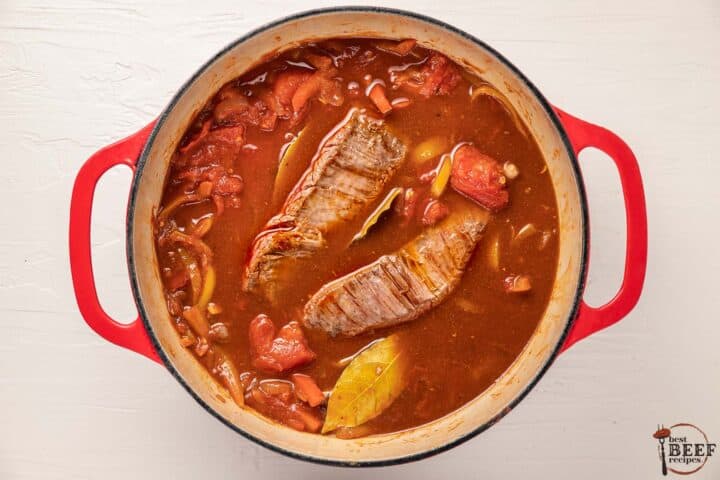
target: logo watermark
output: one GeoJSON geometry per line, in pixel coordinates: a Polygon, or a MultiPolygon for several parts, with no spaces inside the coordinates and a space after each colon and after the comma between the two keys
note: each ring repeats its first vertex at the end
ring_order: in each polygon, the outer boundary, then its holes
{"type": "Polygon", "coordinates": [[[658,441],[658,452],[661,464],[661,471],[664,476],[669,472],[679,475],[688,475],[699,471],[716,452],[716,444],[709,441],[707,435],[695,425],[687,423],[679,423],[669,427],[659,426],[652,436],[658,441]]]}

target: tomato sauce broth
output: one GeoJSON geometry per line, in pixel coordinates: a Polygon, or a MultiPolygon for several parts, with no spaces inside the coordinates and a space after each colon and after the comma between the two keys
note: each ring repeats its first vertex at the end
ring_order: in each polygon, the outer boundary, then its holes
{"type": "MultiPolygon", "coordinates": [[[[485,81],[455,65],[462,75],[450,93],[424,97],[411,90],[394,87],[390,74],[424,63],[432,52],[417,46],[405,57],[381,50],[374,39],[335,39],[283,52],[227,85],[194,119],[179,149],[196,139],[208,121],[214,129],[223,125],[213,116],[223,92],[231,89],[252,99],[268,88],[277,73],[295,65],[312,68],[308,56],[335,56],[335,80],[341,83],[343,100],[341,106],[311,100],[299,118],[278,119],[272,129],[245,127],[243,146],[231,154],[218,150],[214,159],[245,184],[231,205],[225,196],[222,214],[214,216],[212,227],[202,238],[211,251],[217,279],[211,302],[222,310],[212,316],[212,323],[223,322],[228,333],[222,347],[244,380],[287,379],[292,372],[310,375],[322,390],[331,391],[346,364],[342,362],[375,340],[397,332],[411,360],[407,386],[389,408],[365,424],[364,434],[391,432],[418,426],[454,411],[489,387],[517,357],[542,317],[549,300],[556,271],[558,246],[556,202],[551,180],[537,144],[498,97],[472,94],[485,81]],[[520,172],[515,179],[508,179],[509,205],[492,216],[457,288],[444,302],[410,322],[353,337],[331,337],[319,330],[304,329],[305,338],[317,357],[308,364],[280,374],[263,373],[253,367],[248,336],[249,323],[260,313],[269,316],[278,327],[301,318],[305,301],[323,285],[403,246],[426,228],[419,222],[407,222],[391,208],[362,240],[350,242],[384,194],[368,210],[328,239],[328,247],[306,269],[278,306],[242,290],[242,276],[253,240],[270,218],[277,213],[292,188],[311,163],[326,135],[347,116],[350,109],[359,109],[384,120],[390,131],[407,146],[408,156],[385,188],[385,193],[394,187],[428,189],[421,176],[437,167],[439,155],[418,161],[417,149],[430,139],[442,145],[441,153],[449,153],[462,142],[470,142],[483,153],[520,172]],[[365,92],[374,80],[382,80],[388,100],[409,99],[409,105],[394,109],[383,117],[365,92]],[[508,292],[506,278],[517,274],[531,278],[532,290],[522,293],[508,292]],[[283,167],[282,182],[276,183],[282,154],[296,136],[290,161],[283,167]]],[[[173,278],[178,272],[176,245],[157,241],[157,252],[169,300],[169,308],[181,336],[190,329],[179,310],[191,303],[188,283],[176,289],[173,278]]],[[[211,198],[182,205],[156,226],[158,239],[169,223],[186,232],[203,216],[218,209],[211,198]]],[[[188,189],[180,177],[185,168],[180,150],[174,156],[160,211],[188,189]]],[[[474,202],[448,187],[440,199],[449,209],[466,208],[474,202]]],[[[204,354],[197,360],[214,373],[212,355],[204,354]]]]}

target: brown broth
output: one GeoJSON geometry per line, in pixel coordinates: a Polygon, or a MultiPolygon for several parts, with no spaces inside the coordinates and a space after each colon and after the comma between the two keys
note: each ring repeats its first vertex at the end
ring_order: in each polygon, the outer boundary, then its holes
{"type": "MultiPolygon", "coordinates": [[[[452,412],[485,390],[508,368],[531,336],[547,306],[556,270],[558,248],[556,199],[539,146],[515,127],[512,117],[495,99],[484,95],[470,101],[471,82],[482,81],[467,72],[450,94],[423,98],[414,93],[390,88],[388,68],[422,60],[431,52],[416,46],[412,55],[401,57],[375,49],[371,39],[331,40],[331,46],[355,47],[375,54],[377,58],[363,67],[350,60],[338,69],[344,88],[352,81],[360,84],[360,96],[345,95],[344,105],[337,107],[313,100],[299,124],[280,119],[273,131],[247,128],[245,149],[231,161],[233,171],[245,180],[239,208],[226,208],[204,239],[213,252],[218,284],[211,299],[223,309],[213,320],[229,325],[230,341],[225,347],[239,372],[253,372],[259,379],[279,377],[256,372],[251,364],[248,341],[248,323],[261,312],[270,316],[278,327],[292,320],[299,320],[304,302],[321,286],[402,246],[422,231],[420,224],[402,225],[400,217],[391,211],[363,240],[347,246],[367,216],[363,214],[330,239],[328,249],[306,271],[278,308],[242,291],[241,278],[250,244],[269,218],[276,213],[291,187],[308,167],[323,137],[345,117],[350,107],[362,108],[381,117],[364,93],[368,78],[385,80],[388,98],[407,97],[413,102],[406,108],[394,110],[384,118],[392,132],[406,143],[410,157],[416,144],[438,135],[447,139],[448,151],[459,142],[470,142],[501,163],[510,162],[517,166],[521,175],[509,182],[510,206],[493,216],[459,285],[446,301],[412,322],[351,338],[331,338],[322,332],[305,329],[305,334],[318,359],[294,371],[312,376],[322,390],[331,390],[342,370],[337,361],[358,351],[372,341],[398,331],[413,361],[409,385],[388,409],[367,424],[372,433],[390,432],[417,426],[452,412]],[[273,188],[281,151],[289,136],[303,130],[287,174],[286,190],[275,194],[282,202],[273,202],[273,188]],[[512,274],[525,274],[532,278],[532,290],[525,294],[509,294],[504,290],[503,279],[512,274]],[[500,270],[491,268],[487,255],[493,238],[500,238],[500,270]],[[539,232],[525,240],[513,242],[511,237],[530,222],[539,232]],[[547,238],[541,251],[543,231],[547,238]]],[[[325,43],[293,49],[260,65],[233,82],[242,91],[254,91],[263,85],[245,85],[249,80],[286,67],[288,61],[301,61],[308,52],[319,53],[329,46],[325,43]]],[[[417,178],[437,165],[438,157],[419,165],[409,158],[385,188],[423,186],[417,178]]],[[[172,217],[180,227],[190,225],[191,220],[214,210],[212,202],[206,201],[180,207],[172,217]]],[[[172,168],[163,199],[164,206],[182,189],[176,178],[179,168],[172,168]]],[[[194,137],[217,104],[214,98],[188,129],[187,138],[194,137]]],[[[471,201],[448,188],[441,199],[452,209],[471,201]]],[[[170,246],[157,244],[161,269],[171,268],[170,246]]],[[[181,317],[176,318],[182,332],[186,328],[181,317]]]]}

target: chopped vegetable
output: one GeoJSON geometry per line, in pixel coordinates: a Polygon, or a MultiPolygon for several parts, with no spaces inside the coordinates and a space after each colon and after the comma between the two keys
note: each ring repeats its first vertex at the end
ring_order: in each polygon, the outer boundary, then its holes
{"type": "Polygon", "coordinates": [[[313,378],[307,375],[297,373],[290,376],[295,387],[295,392],[298,397],[299,398],[307,403],[312,407],[319,406],[325,402],[325,396],[321,389],[317,385],[313,378]]]}
{"type": "MultiPolygon", "coordinates": [[[[196,192],[183,193],[164,205],[162,209],[157,216],[157,221],[161,224],[163,224],[171,214],[175,212],[178,208],[186,204],[200,201],[209,197],[210,193],[208,190],[206,193],[206,188],[200,189],[206,182],[202,182],[196,192]]],[[[209,187],[213,187],[211,183],[209,187]]]]}
{"type": "Polygon", "coordinates": [[[228,327],[225,323],[217,322],[210,326],[208,334],[209,338],[215,342],[221,343],[225,343],[229,341],[230,335],[228,327]]]}
{"type": "Polygon", "coordinates": [[[528,223],[522,227],[514,237],[512,241],[513,243],[520,242],[524,241],[524,240],[533,236],[539,232],[533,223],[528,223]]]}
{"type": "Polygon", "coordinates": [[[195,345],[195,353],[200,357],[204,357],[210,349],[210,346],[205,337],[199,337],[195,345]]]}
{"type": "Polygon", "coordinates": [[[293,95],[291,101],[292,110],[297,113],[302,110],[310,99],[319,94],[321,86],[320,77],[315,75],[313,75],[298,86],[293,95]]]}
{"type": "Polygon", "coordinates": [[[213,187],[213,195],[228,196],[239,195],[244,188],[244,180],[238,175],[227,174],[218,178],[213,187]]]}
{"type": "Polygon", "coordinates": [[[179,257],[185,268],[185,270],[189,276],[191,287],[191,295],[192,303],[195,304],[200,294],[202,286],[202,275],[199,267],[196,261],[188,252],[185,248],[179,247],[177,251],[179,257]]]}
{"type": "Polygon", "coordinates": [[[269,395],[278,396],[291,395],[293,392],[293,384],[285,380],[262,380],[259,385],[259,388],[265,393],[269,395]]]}
{"type": "Polygon", "coordinates": [[[250,350],[253,365],[260,370],[273,373],[279,373],[310,362],[315,359],[315,354],[309,347],[299,324],[293,321],[282,327],[276,337],[276,328],[271,319],[264,314],[260,314],[251,321],[249,328],[250,350]]]}
{"type": "Polygon", "coordinates": [[[530,291],[532,288],[531,282],[529,277],[525,275],[515,275],[506,277],[504,281],[504,287],[507,292],[512,293],[524,293],[530,291]]]}
{"type": "Polygon", "coordinates": [[[420,66],[414,65],[407,68],[398,69],[391,71],[391,80],[396,87],[403,87],[416,91],[421,95],[427,98],[433,95],[447,95],[452,91],[462,78],[457,69],[448,58],[438,52],[433,52],[420,66]]]}
{"type": "Polygon", "coordinates": [[[312,76],[313,72],[307,69],[291,69],[280,73],[274,83],[273,88],[273,93],[280,107],[278,115],[284,118],[288,118],[292,113],[292,100],[298,88],[312,76]]]}
{"type": "Polygon", "coordinates": [[[411,159],[416,163],[421,164],[438,157],[447,150],[449,145],[446,138],[437,136],[431,137],[417,145],[413,150],[411,154],[411,159]]]}
{"type": "Polygon", "coordinates": [[[390,112],[393,108],[386,95],[385,91],[385,87],[379,83],[375,83],[370,89],[368,95],[370,99],[374,104],[379,111],[384,115],[390,112]]]}
{"type": "Polygon", "coordinates": [[[372,429],[366,425],[359,425],[355,427],[340,427],[335,430],[335,437],[341,439],[351,439],[363,437],[370,435],[372,433],[372,429]]]}
{"type": "Polygon", "coordinates": [[[451,156],[446,154],[442,156],[439,164],[435,171],[436,173],[431,185],[431,194],[433,197],[438,198],[444,193],[449,181],[452,168],[452,160],[451,156]]]}
{"type": "Polygon", "coordinates": [[[406,385],[409,362],[398,335],[392,335],[377,342],[357,356],[342,373],[330,395],[325,422],[322,429],[322,433],[330,432],[340,427],[354,427],[362,424],[381,414],[400,394],[406,385]]]}
{"type": "Polygon", "coordinates": [[[214,215],[210,213],[203,216],[198,219],[193,219],[193,228],[191,234],[193,236],[200,238],[204,237],[210,230],[214,222],[214,215]]]}
{"type": "Polygon", "coordinates": [[[293,95],[291,102],[293,110],[296,114],[300,113],[311,99],[318,97],[319,101],[322,103],[338,106],[342,104],[344,100],[342,93],[342,86],[340,82],[330,77],[331,71],[322,71],[318,70],[310,77],[299,86],[293,95]]]}
{"type": "Polygon", "coordinates": [[[396,109],[400,109],[405,108],[411,105],[412,104],[411,100],[406,97],[399,97],[392,100],[391,103],[392,108],[396,109]]]}
{"type": "Polygon", "coordinates": [[[399,213],[404,219],[402,224],[407,225],[414,216],[420,196],[419,192],[413,188],[406,188],[401,203],[398,207],[399,213]]]}
{"type": "Polygon", "coordinates": [[[365,237],[370,229],[377,223],[382,215],[392,207],[393,202],[398,196],[402,194],[403,189],[395,186],[381,202],[364,223],[358,233],[353,237],[352,242],[355,242],[365,237]]]}
{"type": "Polygon", "coordinates": [[[417,92],[426,97],[433,95],[447,95],[457,85],[461,78],[460,74],[450,60],[444,55],[434,52],[430,56],[423,66],[422,71],[425,77],[424,82],[417,92]]]}
{"type": "Polygon", "coordinates": [[[503,174],[501,166],[492,158],[482,153],[475,147],[465,143],[455,151],[450,183],[453,189],[475,201],[480,205],[494,212],[499,211],[509,203],[509,194],[506,188],[507,181],[503,174]]]}
{"type": "Polygon", "coordinates": [[[251,388],[248,397],[248,403],[258,411],[296,430],[302,431],[315,432],[319,431],[322,426],[322,422],[316,410],[300,403],[293,391],[293,385],[287,381],[277,380],[264,380],[251,388]]]}
{"type": "Polygon", "coordinates": [[[519,170],[517,166],[513,163],[509,162],[505,162],[503,165],[503,171],[506,177],[510,180],[517,178],[519,174],[519,170]]]}
{"type": "Polygon", "coordinates": [[[549,242],[552,237],[553,233],[548,231],[543,231],[542,234],[540,243],[539,248],[539,250],[543,250],[548,246],[549,242]]]}
{"type": "Polygon", "coordinates": [[[197,306],[185,308],[182,314],[184,318],[196,334],[202,337],[207,337],[209,330],[209,324],[204,314],[197,306]]]}
{"type": "Polygon", "coordinates": [[[207,310],[209,314],[213,315],[217,315],[221,313],[222,313],[222,308],[217,304],[213,302],[209,302],[207,306],[207,310]]]}
{"type": "Polygon", "coordinates": [[[218,360],[215,370],[216,375],[221,379],[224,386],[226,387],[236,404],[243,407],[245,403],[243,392],[244,388],[236,368],[223,350],[219,347],[215,347],[214,351],[218,360]]]}
{"type": "Polygon", "coordinates": [[[437,200],[433,199],[428,202],[424,210],[422,220],[422,224],[426,226],[431,226],[448,216],[449,212],[449,208],[443,203],[437,200]]]}
{"type": "Polygon", "coordinates": [[[178,149],[180,153],[185,153],[196,145],[205,138],[210,131],[210,129],[212,122],[211,120],[207,120],[203,122],[201,129],[196,136],[182,147],[178,149]]]}
{"type": "Polygon", "coordinates": [[[200,257],[202,267],[206,267],[212,258],[212,251],[207,244],[200,239],[183,233],[174,228],[166,235],[161,236],[158,241],[162,244],[183,244],[196,250],[196,251],[200,257]]]}
{"type": "Polygon", "coordinates": [[[197,307],[204,311],[208,304],[214,292],[215,287],[216,283],[216,275],[214,267],[212,265],[208,264],[206,268],[205,275],[203,279],[203,286],[201,294],[197,302],[197,307]]]}
{"type": "Polygon", "coordinates": [[[399,42],[380,40],[376,42],[376,47],[381,50],[387,52],[395,54],[401,56],[405,56],[409,54],[413,49],[418,42],[414,39],[407,39],[399,42]]]}

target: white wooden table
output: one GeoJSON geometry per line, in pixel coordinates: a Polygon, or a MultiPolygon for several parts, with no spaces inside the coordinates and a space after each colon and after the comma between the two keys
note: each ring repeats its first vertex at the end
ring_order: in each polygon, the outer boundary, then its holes
{"type": "MultiPolygon", "coordinates": [[[[575,346],[560,358],[536,388],[512,413],[489,431],[449,452],[411,465],[362,471],[311,465],[280,456],[241,438],[205,413],[161,367],[101,340],[85,325],[76,308],[69,276],[67,237],[69,196],[75,173],[86,158],[99,147],[136,130],[157,115],[181,83],[212,54],[247,30],[287,13],[332,3],[276,1],[171,2],[167,0],[72,0],[56,2],[6,0],[0,3],[0,206],[3,223],[0,246],[0,479],[252,478],[413,478],[554,479],[661,478],[655,441],[649,437],[659,423],[692,422],[702,427],[714,442],[720,442],[720,280],[720,192],[720,3],[716,0],[583,1],[407,0],[383,3],[439,17],[486,40],[517,64],[552,102],[577,115],[613,129],[632,146],[642,165],[648,202],[650,245],[646,289],[638,307],[622,323],[575,346]]],[[[596,305],[612,296],[621,275],[624,239],[623,215],[617,176],[609,160],[597,152],[585,152],[582,161],[591,202],[593,250],[588,297],[596,305]]],[[[93,244],[102,302],[115,317],[129,320],[135,316],[124,261],[124,209],[131,174],[121,168],[105,175],[97,194],[93,244]]],[[[713,457],[695,478],[720,479],[720,458],[713,457]]]]}

